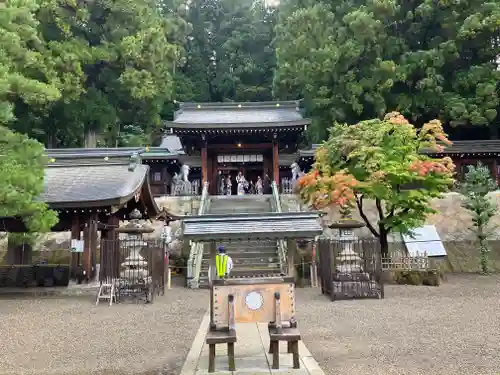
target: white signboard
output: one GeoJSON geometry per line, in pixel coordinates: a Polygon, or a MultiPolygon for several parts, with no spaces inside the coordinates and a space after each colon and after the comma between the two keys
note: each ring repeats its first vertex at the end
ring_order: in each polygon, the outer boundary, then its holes
{"type": "Polygon", "coordinates": [[[71,239],[71,243],[70,250],[71,252],[80,253],[84,252],[84,242],[83,240],[71,239]]]}
{"type": "Polygon", "coordinates": [[[421,255],[425,253],[430,257],[437,256],[446,256],[447,254],[440,237],[434,225],[423,225],[425,226],[413,229],[413,236],[407,235],[403,235],[403,240],[410,255],[411,256],[421,255]]]}
{"type": "Polygon", "coordinates": [[[218,155],[217,158],[218,163],[226,163],[231,162],[235,163],[252,162],[263,162],[263,156],[262,154],[252,155],[247,154],[245,155],[239,154],[235,155],[218,155]]]}

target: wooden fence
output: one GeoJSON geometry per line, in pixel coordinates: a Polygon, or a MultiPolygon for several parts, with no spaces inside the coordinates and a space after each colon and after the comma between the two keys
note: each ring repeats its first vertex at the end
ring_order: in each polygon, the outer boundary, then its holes
{"type": "Polygon", "coordinates": [[[422,253],[423,254],[417,253],[414,255],[409,255],[401,253],[397,254],[393,254],[387,258],[382,258],[382,271],[401,270],[428,270],[430,267],[429,262],[429,258],[426,252],[422,253]]]}

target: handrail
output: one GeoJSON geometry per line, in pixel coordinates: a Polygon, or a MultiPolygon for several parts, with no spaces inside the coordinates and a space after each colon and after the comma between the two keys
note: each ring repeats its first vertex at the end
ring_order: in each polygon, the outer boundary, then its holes
{"type": "MultiPolygon", "coordinates": [[[[278,240],[277,243],[278,251],[280,262],[280,268],[282,273],[287,273],[285,272],[287,265],[287,248],[285,240],[278,240]]],[[[271,185],[272,189],[272,199],[273,207],[274,211],[278,213],[282,213],[281,201],[280,200],[278,186],[274,180],[271,185]]]]}
{"type": "MultiPolygon", "coordinates": [[[[192,242],[191,244],[190,253],[187,266],[188,275],[188,288],[199,288],[199,279],[201,268],[203,256],[204,244],[199,242],[192,242]]],[[[208,211],[209,201],[209,196],[208,191],[209,183],[205,181],[203,185],[203,188],[200,201],[200,205],[198,211],[198,216],[204,215],[208,211]]]]}

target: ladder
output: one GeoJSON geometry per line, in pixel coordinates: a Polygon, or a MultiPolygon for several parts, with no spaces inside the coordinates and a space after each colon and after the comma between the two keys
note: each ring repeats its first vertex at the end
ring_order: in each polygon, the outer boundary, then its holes
{"type": "Polygon", "coordinates": [[[109,300],[109,306],[112,306],[113,302],[117,303],[117,298],[116,287],[117,279],[111,278],[107,278],[106,280],[101,282],[98,293],[96,301],[96,306],[99,304],[100,300],[109,300]]]}

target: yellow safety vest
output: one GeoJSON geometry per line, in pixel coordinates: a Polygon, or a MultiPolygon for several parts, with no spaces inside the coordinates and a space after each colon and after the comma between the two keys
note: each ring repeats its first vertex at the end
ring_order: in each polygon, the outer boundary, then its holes
{"type": "Polygon", "coordinates": [[[219,254],[217,255],[216,256],[216,264],[217,274],[219,278],[223,278],[226,274],[227,266],[227,262],[228,258],[227,254],[219,254]]]}

